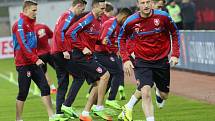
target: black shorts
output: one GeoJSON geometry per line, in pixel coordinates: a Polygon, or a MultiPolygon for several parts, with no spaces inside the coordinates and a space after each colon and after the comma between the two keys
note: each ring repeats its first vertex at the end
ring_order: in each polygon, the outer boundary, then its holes
{"type": "Polygon", "coordinates": [[[115,54],[111,54],[103,52],[98,52],[94,54],[94,59],[97,61],[103,66],[111,73],[109,74],[123,74],[122,62],[121,58],[120,58],[115,54]]]}
{"type": "Polygon", "coordinates": [[[50,89],[48,83],[44,74],[44,73],[40,67],[34,64],[34,65],[21,66],[17,66],[16,69],[18,73],[18,78],[19,90],[19,94],[18,99],[24,101],[27,96],[27,94],[28,94],[31,82],[31,78],[34,81],[41,91],[41,96],[46,96],[50,94],[50,89]]]}
{"type": "Polygon", "coordinates": [[[54,70],[55,68],[55,66],[53,58],[51,54],[50,53],[46,53],[48,54],[40,55],[39,58],[45,63],[41,65],[41,67],[45,74],[47,71],[47,62],[54,70]]]}
{"type": "Polygon", "coordinates": [[[154,83],[155,83],[158,89],[163,92],[169,92],[170,80],[170,65],[168,59],[169,58],[165,58],[157,61],[147,61],[137,58],[139,59],[135,59],[134,66],[135,66],[134,73],[135,71],[135,76],[138,82],[139,80],[140,82],[138,86],[138,90],[141,90],[142,87],[146,85],[153,87],[154,83]]]}
{"type": "Polygon", "coordinates": [[[87,78],[88,84],[93,83],[98,80],[100,79],[100,77],[104,75],[107,71],[105,67],[104,67],[100,64],[91,56],[87,56],[83,54],[81,50],[75,48],[75,50],[74,48],[71,54],[72,56],[72,60],[76,65],[79,69],[80,70],[84,73],[85,77],[87,78]]]}
{"type": "Polygon", "coordinates": [[[85,77],[83,73],[81,71],[76,63],[71,59],[69,60],[64,58],[64,56],[62,52],[59,52],[52,55],[52,56],[54,60],[55,66],[55,68],[57,75],[61,75],[65,73],[71,74],[74,78],[83,78],[85,77]]]}

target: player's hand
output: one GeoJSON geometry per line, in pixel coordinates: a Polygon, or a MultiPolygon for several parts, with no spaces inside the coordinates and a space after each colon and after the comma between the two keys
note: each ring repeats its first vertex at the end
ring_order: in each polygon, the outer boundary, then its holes
{"type": "Polygon", "coordinates": [[[64,51],[66,52],[63,52],[64,58],[66,59],[70,59],[70,55],[68,51],[64,51]]]}
{"type": "Polygon", "coordinates": [[[134,67],[131,61],[129,60],[125,62],[123,66],[124,68],[125,73],[129,76],[133,75],[132,74],[132,70],[134,67]]]}
{"type": "Polygon", "coordinates": [[[39,66],[45,63],[40,59],[39,58],[36,62],[36,65],[39,66]]]}
{"type": "Polygon", "coordinates": [[[173,67],[177,64],[178,64],[179,59],[176,57],[171,57],[169,61],[171,67],[173,67]]]}
{"type": "Polygon", "coordinates": [[[104,38],[102,41],[102,43],[103,45],[107,45],[108,41],[107,38],[104,38]]]}
{"type": "Polygon", "coordinates": [[[90,50],[86,47],[85,47],[82,52],[83,52],[84,55],[91,55],[92,54],[91,50],[90,50]]]}

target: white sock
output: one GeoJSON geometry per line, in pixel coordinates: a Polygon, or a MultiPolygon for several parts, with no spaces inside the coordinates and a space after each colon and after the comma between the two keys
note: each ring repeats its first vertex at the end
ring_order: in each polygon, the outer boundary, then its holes
{"type": "Polygon", "coordinates": [[[18,121],[24,121],[22,120],[15,120],[18,121]]]}
{"type": "Polygon", "coordinates": [[[83,111],[82,114],[84,116],[89,116],[89,112],[87,111],[83,111]]]}
{"type": "Polygon", "coordinates": [[[103,104],[102,106],[96,105],[96,110],[99,111],[103,110],[104,108],[103,104]]]}
{"type": "Polygon", "coordinates": [[[148,117],[147,116],[146,121],[155,121],[154,117],[152,116],[153,117],[148,117]]]}
{"type": "Polygon", "coordinates": [[[52,89],[56,89],[55,85],[53,84],[51,84],[50,87],[52,89]]]}
{"type": "Polygon", "coordinates": [[[133,109],[133,108],[135,104],[138,100],[134,95],[132,95],[129,101],[126,105],[127,108],[132,109],[133,109]]]}

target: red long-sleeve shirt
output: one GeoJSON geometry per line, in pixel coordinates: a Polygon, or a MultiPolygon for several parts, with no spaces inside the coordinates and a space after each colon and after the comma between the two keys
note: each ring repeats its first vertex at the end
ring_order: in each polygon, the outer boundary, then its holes
{"type": "Polygon", "coordinates": [[[153,12],[151,16],[147,18],[143,18],[141,17],[139,12],[136,13],[132,15],[126,20],[121,29],[118,38],[118,40],[120,44],[120,53],[124,62],[128,60],[129,60],[129,55],[130,55],[127,48],[126,47],[126,40],[129,39],[129,40],[134,42],[135,44],[134,48],[133,49],[136,58],[141,58],[148,61],[153,61],[161,59],[167,57],[171,49],[171,44],[170,33],[172,37],[172,54],[171,56],[179,57],[180,53],[179,52],[179,43],[180,39],[179,36],[179,32],[175,24],[172,20],[170,16],[166,12],[158,10],[154,10],[151,12],[153,12]]]}
{"type": "Polygon", "coordinates": [[[35,20],[28,17],[21,13],[20,16],[20,17],[14,24],[12,28],[13,37],[14,53],[15,62],[16,66],[23,66],[28,65],[35,64],[38,59],[37,52],[36,54],[37,41],[36,36],[34,32],[34,26],[35,20]]]}
{"type": "Polygon", "coordinates": [[[52,42],[51,49],[52,54],[58,52],[70,51],[71,50],[71,46],[72,46],[70,41],[67,41],[65,38],[65,34],[71,24],[75,22],[77,16],[75,16],[73,12],[68,10],[69,11],[67,11],[61,15],[56,24],[54,31],[53,38],[52,42]]]}
{"type": "Polygon", "coordinates": [[[38,56],[43,55],[49,53],[50,53],[50,46],[48,40],[52,38],[53,34],[52,30],[46,25],[44,24],[36,24],[34,28],[37,38],[38,42],[37,47],[37,52],[38,56]]]}
{"type": "Polygon", "coordinates": [[[118,49],[118,45],[117,38],[120,30],[120,26],[115,17],[114,17],[112,18],[111,18],[105,22],[104,23],[102,26],[100,37],[100,39],[98,40],[103,41],[105,38],[108,41],[106,45],[100,45],[96,46],[95,50],[98,52],[105,52],[103,51],[111,53],[117,53],[118,49]]]}
{"type": "Polygon", "coordinates": [[[100,18],[97,18],[97,20],[91,11],[90,13],[80,19],[71,26],[69,28],[67,32],[66,33],[66,38],[67,40],[72,42],[72,46],[77,48],[81,50],[82,50],[86,47],[92,51],[90,52],[94,52],[95,50],[95,46],[96,42],[99,38],[99,36],[101,28],[102,22],[100,18]]]}

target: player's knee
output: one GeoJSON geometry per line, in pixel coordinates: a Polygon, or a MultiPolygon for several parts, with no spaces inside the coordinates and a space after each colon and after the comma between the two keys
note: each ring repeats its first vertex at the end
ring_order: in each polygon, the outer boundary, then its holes
{"type": "Polygon", "coordinates": [[[151,87],[148,85],[146,85],[142,87],[141,90],[142,98],[145,99],[151,99],[151,87]]]}
{"type": "Polygon", "coordinates": [[[110,77],[110,74],[107,70],[105,74],[103,74],[103,77],[102,75],[101,80],[108,81],[110,77]]]}
{"type": "Polygon", "coordinates": [[[17,98],[17,100],[24,101],[26,100],[28,93],[27,91],[19,91],[17,98]]]}
{"type": "Polygon", "coordinates": [[[165,100],[168,99],[168,93],[162,92],[160,92],[160,94],[161,98],[165,100]]]}
{"type": "Polygon", "coordinates": [[[50,95],[50,88],[48,84],[45,84],[40,87],[41,92],[41,96],[45,96],[50,95]]]}

